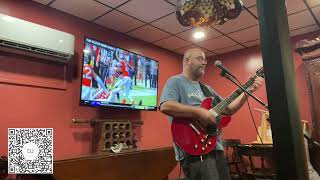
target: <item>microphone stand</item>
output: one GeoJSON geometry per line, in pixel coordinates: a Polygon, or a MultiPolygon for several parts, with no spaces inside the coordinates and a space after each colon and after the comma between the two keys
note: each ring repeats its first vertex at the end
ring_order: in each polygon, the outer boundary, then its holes
{"type": "MultiPolygon", "coordinates": [[[[242,90],[257,101],[258,102],[266,108],[268,108],[268,105],[264,103],[259,99],[253,95],[245,89],[234,80],[234,77],[236,76],[231,76],[230,74],[223,70],[222,70],[220,74],[222,76],[226,78],[232,82],[242,90]]],[[[320,148],[320,143],[316,141],[315,141],[311,138],[305,134],[304,133],[304,137],[310,142],[311,142],[311,144],[319,148],[320,148]]]]}
{"type": "Polygon", "coordinates": [[[242,90],[247,94],[257,101],[258,102],[263,106],[268,109],[268,105],[264,103],[259,99],[253,95],[245,89],[234,80],[230,74],[223,70],[222,70],[220,74],[222,76],[226,78],[232,82],[238,87],[242,90]]]}
{"type": "Polygon", "coordinates": [[[316,146],[316,147],[320,148],[320,143],[316,141],[315,141],[304,133],[304,137],[310,142],[311,142],[311,144],[316,146]]]}

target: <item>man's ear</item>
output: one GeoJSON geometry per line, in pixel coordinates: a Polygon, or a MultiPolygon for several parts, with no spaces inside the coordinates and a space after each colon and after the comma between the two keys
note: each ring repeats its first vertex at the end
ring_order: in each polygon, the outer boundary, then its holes
{"type": "Polygon", "coordinates": [[[189,65],[190,63],[190,58],[186,58],[185,60],[189,65]]]}

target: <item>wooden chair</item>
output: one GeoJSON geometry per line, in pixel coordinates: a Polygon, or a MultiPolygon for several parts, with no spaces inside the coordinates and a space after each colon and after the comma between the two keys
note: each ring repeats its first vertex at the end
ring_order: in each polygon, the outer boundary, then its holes
{"type": "Polygon", "coordinates": [[[3,156],[0,156],[0,179],[5,179],[7,177],[8,173],[8,161],[7,157],[3,156]]]}
{"type": "Polygon", "coordinates": [[[223,141],[223,145],[225,150],[225,154],[229,167],[230,171],[230,175],[232,179],[238,179],[241,177],[241,173],[240,169],[241,161],[239,156],[238,155],[237,150],[237,146],[241,144],[241,140],[239,139],[224,139],[223,141]]]}
{"type": "Polygon", "coordinates": [[[244,179],[257,179],[255,178],[264,179],[270,179],[275,180],[276,178],[275,167],[271,160],[273,159],[272,150],[273,150],[272,145],[238,145],[237,148],[238,155],[239,155],[241,160],[244,165],[245,168],[243,174],[244,179]],[[245,159],[249,160],[249,163],[246,167],[245,159]]]}

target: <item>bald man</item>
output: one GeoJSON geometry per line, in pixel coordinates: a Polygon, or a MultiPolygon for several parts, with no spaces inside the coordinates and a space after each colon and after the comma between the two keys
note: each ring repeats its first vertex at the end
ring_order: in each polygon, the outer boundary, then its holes
{"type": "MultiPolygon", "coordinates": [[[[194,119],[195,123],[203,127],[206,127],[211,124],[215,124],[216,120],[213,114],[206,109],[200,107],[203,99],[206,98],[200,86],[200,81],[204,74],[207,61],[204,52],[198,48],[193,48],[188,50],[184,53],[183,62],[183,72],[168,79],[161,95],[159,108],[161,112],[167,115],[170,121],[172,121],[174,117],[182,117],[194,119]]],[[[177,162],[179,161],[186,177],[191,180],[230,180],[228,164],[224,155],[221,134],[221,130],[218,133],[218,139],[216,147],[213,151],[208,154],[200,156],[189,155],[175,144],[174,145],[177,162]]],[[[242,94],[237,98],[220,114],[230,116],[239,110],[246,100],[246,96],[242,94]]],[[[216,93],[211,87],[205,85],[214,98],[213,107],[224,99],[216,93]]],[[[250,92],[254,92],[257,88],[261,86],[262,80],[261,78],[257,78],[253,84],[247,90],[250,92]]]]}

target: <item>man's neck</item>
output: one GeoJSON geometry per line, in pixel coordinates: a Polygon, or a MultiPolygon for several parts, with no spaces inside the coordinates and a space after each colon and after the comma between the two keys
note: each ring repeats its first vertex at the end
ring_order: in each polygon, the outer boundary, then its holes
{"type": "Polygon", "coordinates": [[[185,72],[183,72],[182,75],[187,79],[193,82],[200,82],[201,77],[196,77],[193,75],[189,73],[185,72]]]}

